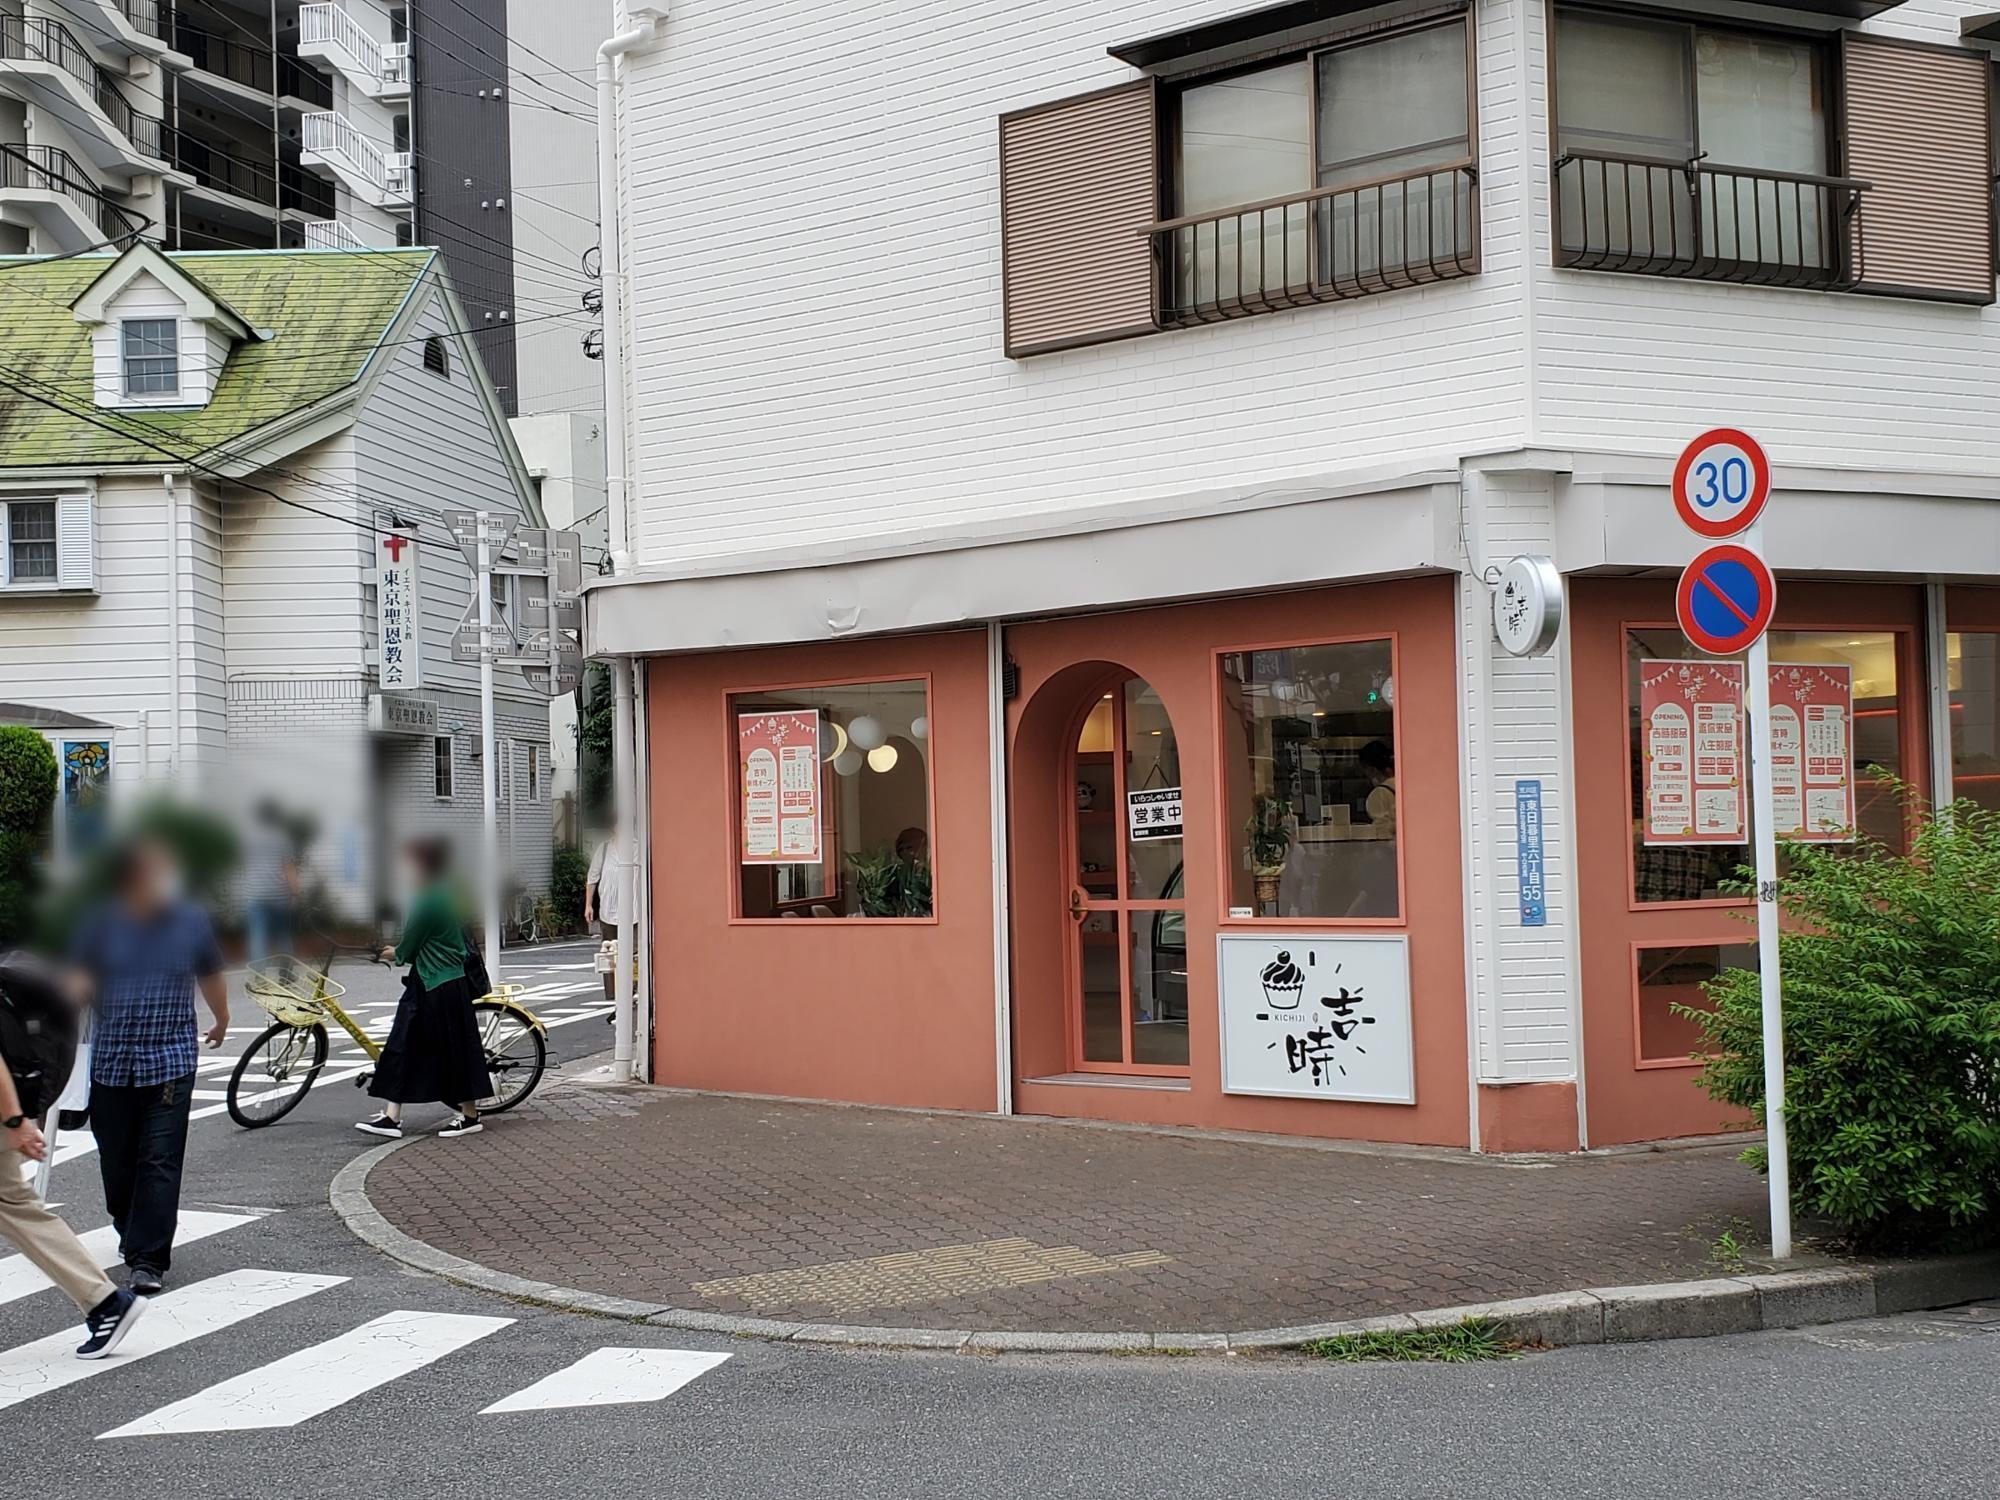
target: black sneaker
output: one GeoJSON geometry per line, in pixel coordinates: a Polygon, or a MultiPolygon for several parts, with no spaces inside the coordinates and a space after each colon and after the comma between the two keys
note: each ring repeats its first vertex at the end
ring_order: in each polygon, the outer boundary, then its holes
{"type": "Polygon", "coordinates": [[[149,1297],[159,1294],[163,1289],[163,1278],[161,1273],[149,1267],[141,1265],[132,1268],[128,1277],[127,1284],[130,1290],[141,1297],[149,1297]]]}
{"type": "Polygon", "coordinates": [[[385,1112],[371,1119],[357,1123],[355,1128],[366,1133],[393,1139],[401,1138],[403,1131],[399,1121],[389,1116],[385,1112]]]}
{"type": "Polygon", "coordinates": [[[78,1357],[84,1359],[101,1359],[110,1354],[124,1338],[145,1310],[146,1304],[129,1290],[119,1289],[87,1314],[86,1323],[89,1337],[76,1351],[78,1357]]]}
{"type": "Polygon", "coordinates": [[[484,1126],[478,1118],[458,1115],[448,1122],[435,1133],[441,1138],[452,1138],[480,1133],[484,1126]]]}

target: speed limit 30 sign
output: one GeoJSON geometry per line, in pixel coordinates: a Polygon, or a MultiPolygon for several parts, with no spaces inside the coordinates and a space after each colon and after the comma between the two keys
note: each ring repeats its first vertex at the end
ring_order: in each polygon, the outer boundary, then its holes
{"type": "Polygon", "coordinates": [[[1770,466],[1765,452],[1755,439],[1738,429],[1716,428],[1703,434],[1688,445],[1679,458],[1673,476],[1673,501],[1682,520],[1699,535],[1716,540],[1736,535],[1754,524],[1764,509],[1770,494],[1770,466]]]}

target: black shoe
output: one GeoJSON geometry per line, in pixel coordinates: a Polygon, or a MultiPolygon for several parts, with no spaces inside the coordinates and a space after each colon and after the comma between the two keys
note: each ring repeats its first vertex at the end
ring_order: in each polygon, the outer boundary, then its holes
{"type": "Polygon", "coordinates": [[[483,1129],[481,1121],[476,1117],[458,1115],[448,1122],[435,1133],[441,1138],[452,1138],[480,1133],[483,1129]]]}
{"type": "Polygon", "coordinates": [[[159,1294],[163,1289],[163,1278],[161,1273],[149,1267],[143,1266],[136,1266],[131,1269],[127,1283],[130,1290],[139,1296],[150,1297],[159,1294]]]}
{"type": "Polygon", "coordinates": [[[364,1132],[393,1139],[401,1138],[403,1131],[399,1121],[389,1116],[385,1112],[371,1119],[357,1123],[355,1128],[364,1132]]]}
{"type": "Polygon", "coordinates": [[[129,1290],[118,1289],[87,1314],[86,1321],[89,1337],[76,1351],[78,1357],[84,1359],[100,1359],[110,1354],[125,1337],[145,1309],[145,1304],[129,1290]]]}

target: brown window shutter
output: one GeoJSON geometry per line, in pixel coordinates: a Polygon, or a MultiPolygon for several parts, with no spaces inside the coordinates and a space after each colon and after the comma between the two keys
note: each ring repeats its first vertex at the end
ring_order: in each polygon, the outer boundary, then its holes
{"type": "Polygon", "coordinates": [[[1861,196],[1857,243],[1859,290],[1983,303],[1995,301],[1994,227],[1990,65],[1986,55],[1850,32],[1843,33],[1844,119],[1847,174],[1872,184],[1861,196]]]}
{"type": "Polygon", "coordinates": [[[1159,219],[1158,147],[1153,80],[1148,79],[1007,114],[999,121],[1005,353],[1015,357],[1155,331],[1155,265],[1151,241],[1139,231],[1159,219]]]}

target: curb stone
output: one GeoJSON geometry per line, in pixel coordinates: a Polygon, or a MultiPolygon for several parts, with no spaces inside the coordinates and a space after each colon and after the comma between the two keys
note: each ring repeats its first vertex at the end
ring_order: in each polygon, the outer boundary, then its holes
{"type": "Polygon", "coordinates": [[[424,1138],[412,1136],[369,1149],[343,1166],[330,1183],[328,1203],[357,1238],[391,1259],[446,1280],[528,1303],[669,1328],[806,1344],[975,1353],[1272,1353],[1341,1335],[1447,1327],[1471,1317],[1489,1318],[1520,1343],[1550,1347],[1699,1337],[1797,1327],[2000,1299],[2000,1250],[1911,1261],[1773,1272],[1660,1284],[1597,1288],[1378,1317],[1227,1333],[1148,1332],[1005,1332],[875,1327],[751,1318],[638,1301],[523,1278],[447,1253],[401,1232],[375,1208],[365,1192],[368,1175],[387,1156],[424,1138]]]}

